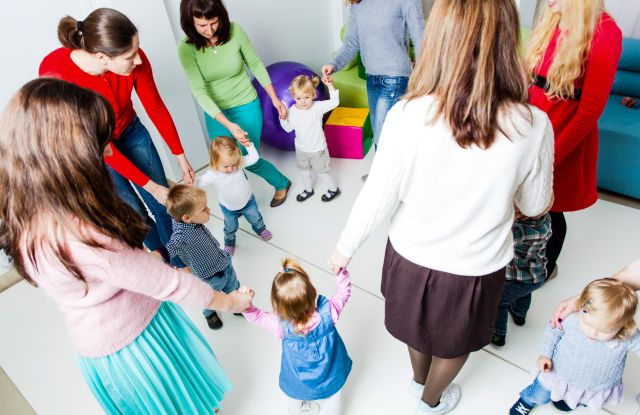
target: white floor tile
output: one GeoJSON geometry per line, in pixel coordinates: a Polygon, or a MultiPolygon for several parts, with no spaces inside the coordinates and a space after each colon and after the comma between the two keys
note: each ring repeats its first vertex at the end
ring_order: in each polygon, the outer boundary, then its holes
{"type": "MultiPolygon", "coordinates": [[[[640,211],[602,201],[588,210],[568,215],[569,233],[561,259],[559,276],[536,294],[526,327],[510,327],[506,346],[499,350],[492,347],[473,354],[457,380],[462,387],[462,401],[453,414],[506,414],[518,393],[530,380],[528,372],[535,362],[537,345],[545,324],[556,302],[578,292],[590,279],[610,274],[638,256],[638,239],[636,230],[640,227],[640,211]]],[[[254,237],[248,224],[242,221],[234,261],[240,281],[256,290],[256,304],[268,309],[271,281],[284,257],[290,255],[297,257],[310,274],[320,294],[331,295],[334,290],[334,279],[326,270],[327,258],[334,246],[362,183],[359,178],[367,172],[371,154],[364,161],[333,160],[333,170],[343,194],[332,203],[322,203],[319,197],[325,188],[318,186],[314,197],[303,203],[295,202],[295,195],[302,190],[292,154],[263,147],[263,154],[291,178],[294,184],[288,202],[275,209],[267,207],[274,190],[252,174],[248,174],[266,223],[274,236],[270,242],[264,242],[254,237]]],[[[74,362],[61,315],[44,293],[23,282],[0,294],[0,332],[4,335],[0,345],[0,364],[38,414],[89,414],[100,413],[74,362]]],[[[383,323],[384,305],[379,292],[380,272],[386,240],[386,224],[383,224],[359,251],[350,267],[354,287],[352,297],[338,325],[354,363],[353,370],[345,388],[345,414],[411,414],[415,403],[406,391],[411,372],[405,346],[387,334],[383,323]]],[[[286,414],[285,398],[278,386],[280,355],[279,341],[257,328],[230,314],[222,314],[225,327],[219,331],[209,331],[199,310],[186,310],[210,343],[236,387],[223,401],[225,415],[286,414]]],[[[627,402],[610,412],[619,415],[637,415],[634,396],[640,391],[640,363],[637,356],[630,356],[625,377],[627,402]]],[[[209,226],[221,241],[222,221],[213,217],[209,226]]],[[[211,209],[220,218],[213,189],[208,189],[211,209]]],[[[535,410],[540,415],[557,413],[550,405],[535,410]]]]}

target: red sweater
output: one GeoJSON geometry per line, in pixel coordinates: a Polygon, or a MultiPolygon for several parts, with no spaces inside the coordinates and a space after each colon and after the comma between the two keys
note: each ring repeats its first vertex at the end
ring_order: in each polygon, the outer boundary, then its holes
{"type": "MultiPolygon", "coordinates": [[[[603,13],[599,20],[585,64],[583,75],[575,81],[575,87],[583,89],[580,101],[569,99],[549,99],[545,94],[544,90],[534,85],[529,88],[530,102],[547,113],[554,128],[555,140],[554,183],[555,202],[551,210],[556,212],[573,211],[586,208],[597,202],[596,170],[598,151],[598,127],[597,122],[602,113],[607,102],[621,53],[622,43],[622,34],[615,22],[608,14],[603,13]]],[[[537,74],[546,77],[554,58],[560,30],[556,29],[545,52],[543,59],[537,70],[537,74]]]]}
{"type": "MultiPolygon", "coordinates": [[[[80,69],[72,60],[70,56],[72,50],[63,47],[53,51],[43,59],[39,69],[39,75],[59,78],[97,92],[109,101],[116,115],[116,124],[113,139],[118,139],[136,116],[131,98],[131,94],[134,87],[147,113],[174,155],[184,154],[175,125],[169,113],[160,96],[154,81],[150,63],[143,51],[139,50],[142,64],[136,67],[130,75],[123,76],[108,72],[100,76],[93,76],[80,69]]],[[[140,186],[147,184],[149,178],[111,144],[113,155],[104,159],[110,166],[127,179],[140,186]]]]}

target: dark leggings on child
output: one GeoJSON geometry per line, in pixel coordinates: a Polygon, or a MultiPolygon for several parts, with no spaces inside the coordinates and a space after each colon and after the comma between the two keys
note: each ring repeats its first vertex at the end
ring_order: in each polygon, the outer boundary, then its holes
{"type": "Polygon", "coordinates": [[[547,244],[546,251],[546,255],[548,260],[547,265],[547,275],[551,275],[555,267],[563,246],[567,230],[567,226],[564,214],[563,212],[549,212],[551,219],[551,224],[552,234],[547,244]]]}

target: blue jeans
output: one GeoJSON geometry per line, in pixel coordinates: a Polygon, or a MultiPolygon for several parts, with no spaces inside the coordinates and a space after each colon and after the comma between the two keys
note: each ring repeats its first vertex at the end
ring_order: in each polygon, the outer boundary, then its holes
{"type": "Polygon", "coordinates": [[[495,325],[495,335],[504,336],[507,334],[507,327],[508,313],[509,308],[514,315],[525,318],[531,303],[531,293],[543,285],[544,280],[534,284],[515,280],[510,280],[505,282],[503,293],[499,305],[495,325]]]}
{"type": "Polygon", "coordinates": [[[262,216],[259,211],[256,200],[253,194],[246,205],[241,209],[233,211],[226,208],[222,205],[220,205],[224,218],[224,242],[226,246],[235,246],[236,237],[235,235],[239,226],[239,217],[244,216],[251,225],[255,233],[258,234],[262,233],[266,228],[264,224],[262,216]]]}
{"type": "Polygon", "coordinates": [[[408,77],[401,76],[367,75],[366,84],[370,116],[374,135],[373,139],[376,146],[377,147],[382,127],[387,113],[396,102],[405,94],[408,83],[408,77]]]}
{"type": "MultiPolygon", "coordinates": [[[[225,254],[229,259],[229,263],[222,273],[217,274],[210,278],[203,281],[209,284],[215,291],[220,291],[226,294],[230,293],[236,290],[241,286],[238,280],[229,255],[225,253],[225,254]]],[[[214,312],[214,310],[205,309],[202,314],[206,317],[211,316],[214,312]]]]}
{"type": "Polygon", "coordinates": [[[542,385],[536,377],[533,383],[523,390],[520,395],[521,399],[530,406],[540,405],[545,404],[551,401],[551,392],[542,385]]]}
{"type": "MultiPolygon", "coordinates": [[[[164,256],[169,258],[165,246],[172,234],[172,223],[171,218],[167,213],[165,206],[160,203],[149,193],[141,187],[132,183],[109,166],[107,167],[118,196],[138,213],[145,221],[149,229],[144,241],[145,246],[151,251],[160,250],[164,256]],[[140,196],[137,195],[132,186],[135,187],[140,196]],[[148,214],[147,207],[153,218],[148,214]]],[[[147,130],[136,115],[131,123],[124,131],[118,139],[113,140],[114,146],[141,171],[153,181],[168,188],[167,180],[157,151],[147,130]]],[[[170,261],[174,265],[181,268],[185,266],[179,258],[175,257],[170,261]]]]}

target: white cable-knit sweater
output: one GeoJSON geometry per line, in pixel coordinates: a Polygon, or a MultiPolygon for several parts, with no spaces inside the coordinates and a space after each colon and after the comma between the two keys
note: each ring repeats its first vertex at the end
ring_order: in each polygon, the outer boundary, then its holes
{"type": "Polygon", "coordinates": [[[388,112],[381,134],[380,142],[369,176],[354,205],[337,247],[342,254],[351,257],[373,230],[386,216],[391,215],[389,238],[396,251],[411,262],[433,269],[461,275],[479,276],[491,273],[505,266],[513,258],[513,245],[511,233],[515,204],[524,215],[537,216],[547,208],[551,200],[554,140],[552,127],[545,113],[531,106],[532,122],[527,120],[528,110],[514,107],[501,118],[501,124],[510,137],[499,134],[494,144],[486,151],[474,146],[465,150],[456,143],[447,124],[440,120],[429,126],[426,122],[428,114],[435,106],[434,97],[426,96],[411,101],[401,100],[388,112]]]}

